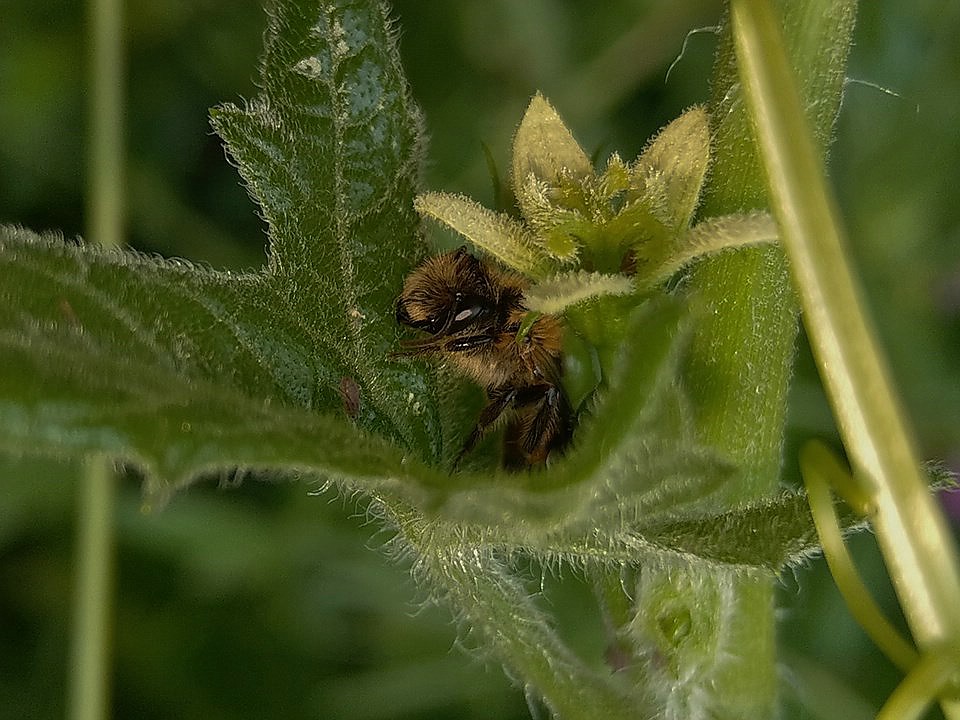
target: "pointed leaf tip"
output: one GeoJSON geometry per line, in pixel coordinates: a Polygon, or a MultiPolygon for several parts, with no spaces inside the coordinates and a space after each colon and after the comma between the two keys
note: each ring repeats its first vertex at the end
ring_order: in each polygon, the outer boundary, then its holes
{"type": "Polygon", "coordinates": [[[710,161],[711,144],[708,116],[704,107],[695,106],[663,128],[638,158],[634,172],[639,174],[647,184],[648,190],[662,196],[669,216],[661,219],[676,231],[681,231],[688,226],[698,203],[710,161]]]}
{"type": "Polygon", "coordinates": [[[547,272],[549,260],[541,249],[534,244],[526,227],[508,215],[492,211],[467,197],[448,193],[430,192],[416,196],[414,203],[415,210],[423,217],[429,217],[451,228],[475,245],[508,266],[532,278],[540,278],[547,272]]]}
{"type": "Polygon", "coordinates": [[[778,237],[778,228],[773,218],[767,212],[755,211],[750,213],[711,217],[697,224],[679,237],[668,255],[637,271],[637,285],[642,288],[652,288],[666,281],[684,267],[703,257],[738,248],[777,243],[778,237]]]}
{"type": "Polygon", "coordinates": [[[625,295],[634,291],[633,281],[628,276],[617,274],[605,274],[580,270],[558,274],[529,288],[525,294],[526,305],[531,310],[547,314],[560,314],[570,306],[596,298],[611,295],[625,295]]]}
{"type": "Polygon", "coordinates": [[[537,93],[531,100],[514,138],[512,171],[515,188],[524,183],[530,174],[551,184],[556,184],[559,176],[565,174],[578,178],[593,174],[593,165],[555,109],[541,94],[537,93]]]}

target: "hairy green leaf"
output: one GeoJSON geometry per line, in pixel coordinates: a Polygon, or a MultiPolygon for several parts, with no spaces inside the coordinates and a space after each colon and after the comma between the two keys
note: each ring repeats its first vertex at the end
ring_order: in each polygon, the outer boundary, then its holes
{"type": "Polygon", "coordinates": [[[560,314],[569,306],[607,295],[625,295],[634,291],[634,284],[630,278],[621,274],[604,274],[579,270],[557,274],[546,280],[531,286],[525,293],[526,306],[531,310],[549,314],[560,314]]]}
{"type": "Polygon", "coordinates": [[[401,471],[403,452],[354,425],[364,425],[400,442],[404,434],[362,389],[358,415],[351,419],[341,396],[341,380],[354,372],[332,349],[332,342],[309,336],[291,310],[265,291],[261,276],[220,273],[132,253],[75,247],[51,236],[40,238],[22,230],[0,229],[0,272],[6,280],[0,287],[0,429],[0,445],[10,450],[76,454],[98,451],[140,463],[148,470],[149,488],[159,497],[201,474],[235,467],[280,468],[315,475],[385,477],[401,471]]]}
{"type": "Polygon", "coordinates": [[[776,223],[768,213],[755,211],[741,215],[730,215],[708,218],[680,236],[661,257],[645,259],[647,263],[637,274],[639,287],[656,287],[666,281],[684,267],[701,258],[728,250],[774,243],[778,238],[776,223]]]}
{"type": "Polygon", "coordinates": [[[512,179],[515,188],[521,187],[532,181],[542,180],[555,185],[562,176],[577,179],[587,177],[593,173],[592,163],[575,139],[555,109],[541,94],[537,93],[530,102],[514,138],[512,158],[512,179]]]}
{"type": "Polygon", "coordinates": [[[216,468],[262,462],[292,469],[368,476],[372,471],[365,454],[381,458],[378,478],[397,473],[404,450],[388,450],[377,435],[433,463],[442,454],[440,420],[433,380],[425,367],[388,359],[398,335],[392,307],[403,278],[421,254],[412,203],[420,149],[420,120],[402,75],[389,19],[381,2],[337,1],[310,13],[292,0],[272,4],[261,76],[262,93],[243,109],[229,104],[213,111],[215,128],[223,135],[269,226],[269,263],[261,273],[222,273],[127,252],[108,252],[10,228],[0,235],[1,398],[0,444],[23,451],[40,450],[76,454],[96,449],[141,461],[156,473],[151,487],[162,488],[216,468]],[[313,432],[319,433],[316,453],[297,451],[313,432]],[[323,446],[343,460],[324,461],[323,446]]]}
{"type": "Polygon", "coordinates": [[[415,205],[418,212],[450,227],[476,246],[509,267],[535,278],[542,277],[550,267],[550,258],[534,241],[532,235],[523,224],[504,213],[496,213],[466,197],[445,193],[429,192],[417,197],[415,205]]]}
{"type": "Polygon", "coordinates": [[[689,223],[697,206],[710,161],[710,135],[707,113],[703,107],[694,107],[662,129],[640,156],[630,172],[639,176],[647,193],[654,197],[664,198],[660,206],[666,215],[660,218],[675,235],[684,230],[689,223]]]}
{"type": "Polygon", "coordinates": [[[289,306],[311,336],[328,338],[367,397],[373,397],[395,425],[404,426],[404,441],[432,459],[440,454],[437,410],[431,400],[433,392],[422,367],[392,363],[386,359],[397,333],[392,306],[406,274],[421,256],[422,248],[414,233],[417,221],[412,205],[421,150],[419,111],[411,100],[399,60],[392,26],[383,3],[337,0],[308,13],[294,0],[272,3],[261,67],[261,93],[242,109],[229,103],[211,111],[213,125],[224,140],[269,226],[270,246],[266,285],[289,306]]]}

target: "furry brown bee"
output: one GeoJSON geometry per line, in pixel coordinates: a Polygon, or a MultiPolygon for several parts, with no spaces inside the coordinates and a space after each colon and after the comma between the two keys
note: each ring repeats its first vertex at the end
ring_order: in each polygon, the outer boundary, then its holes
{"type": "Polygon", "coordinates": [[[551,451],[561,451],[571,435],[571,409],[560,384],[562,329],[558,319],[550,315],[531,316],[524,305],[525,279],[520,275],[479,260],[463,248],[429,258],[407,277],[395,310],[398,322],[429,334],[429,338],[404,342],[398,355],[435,357],[448,362],[485,388],[487,400],[477,424],[465,442],[456,462],[469,452],[497,420],[505,414],[509,417],[505,437],[504,466],[516,469],[544,463],[551,451]]]}

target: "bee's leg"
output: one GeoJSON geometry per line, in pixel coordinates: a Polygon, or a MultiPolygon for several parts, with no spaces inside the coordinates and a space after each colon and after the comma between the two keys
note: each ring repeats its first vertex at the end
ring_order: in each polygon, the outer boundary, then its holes
{"type": "Polygon", "coordinates": [[[449,339],[444,337],[432,336],[424,339],[408,340],[401,341],[399,350],[390,353],[390,358],[413,357],[435,355],[442,352],[463,352],[492,343],[496,339],[488,334],[449,339]]]}
{"type": "Polygon", "coordinates": [[[407,357],[417,357],[434,355],[442,351],[442,341],[434,337],[414,340],[403,340],[400,344],[400,349],[389,353],[390,359],[397,359],[407,357]]]}
{"type": "Polygon", "coordinates": [[[564,394],[557,386],[549,385],[544,393],[542,402],[531,424],[530,432],[522,448],[527,452],[532,454],[538,450],[545,455],[552,449],[563,446],[569,440],[570,410],[569,405],[564,394]]]}
{"type": "Polygon", "coordinates": [[[451,352],[463,352],[487,345],[495,341],[495,337],[488,334],[483,334],[457,338],[450,340],[444,345],[444,349],[451,352]]]}
{"type": "Polygon", "coordinates": [[[517,389],[508,389],[499,391],[488,391],[489,402],[483,409],[476,425],[467,438],[461,450],[454,461],[454,469],[458,466],[463,457],[473,449],[489,428],[515,400],[517,395],[517,389]]]}
{"type": "Polygon", "coordinates": [[[524,390],[515,401],[520,411],[517,420],[508,428],[505,446],[504,464],[507,468],[520,469],[545,462],[551,451],[563,448],[571,436],[571,411],[565,396],[559,387],[551,384],[542,384],[524,390]]]}

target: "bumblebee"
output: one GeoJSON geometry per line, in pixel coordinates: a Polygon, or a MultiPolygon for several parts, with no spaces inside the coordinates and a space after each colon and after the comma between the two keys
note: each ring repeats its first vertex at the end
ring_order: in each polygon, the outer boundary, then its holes
{"type": "Polygon", "coordinates": [[[507,468],[520,469],[544,463],[551,452],[563,450],[571,435],[571,409],[559,381],[561,368],[562,327],[556,316],[532,315],[524,305],[525,279],[520,275],[479,260],[462,248],[429,258],[407,277],[396,305],[397,322],[428,334],[427,338],[403,342],[397,355],[436,358],[447,362],[483,387],[488,401],[456,460],[457,464],[502,416],[507,416],[503,462],[507,468]]]}

